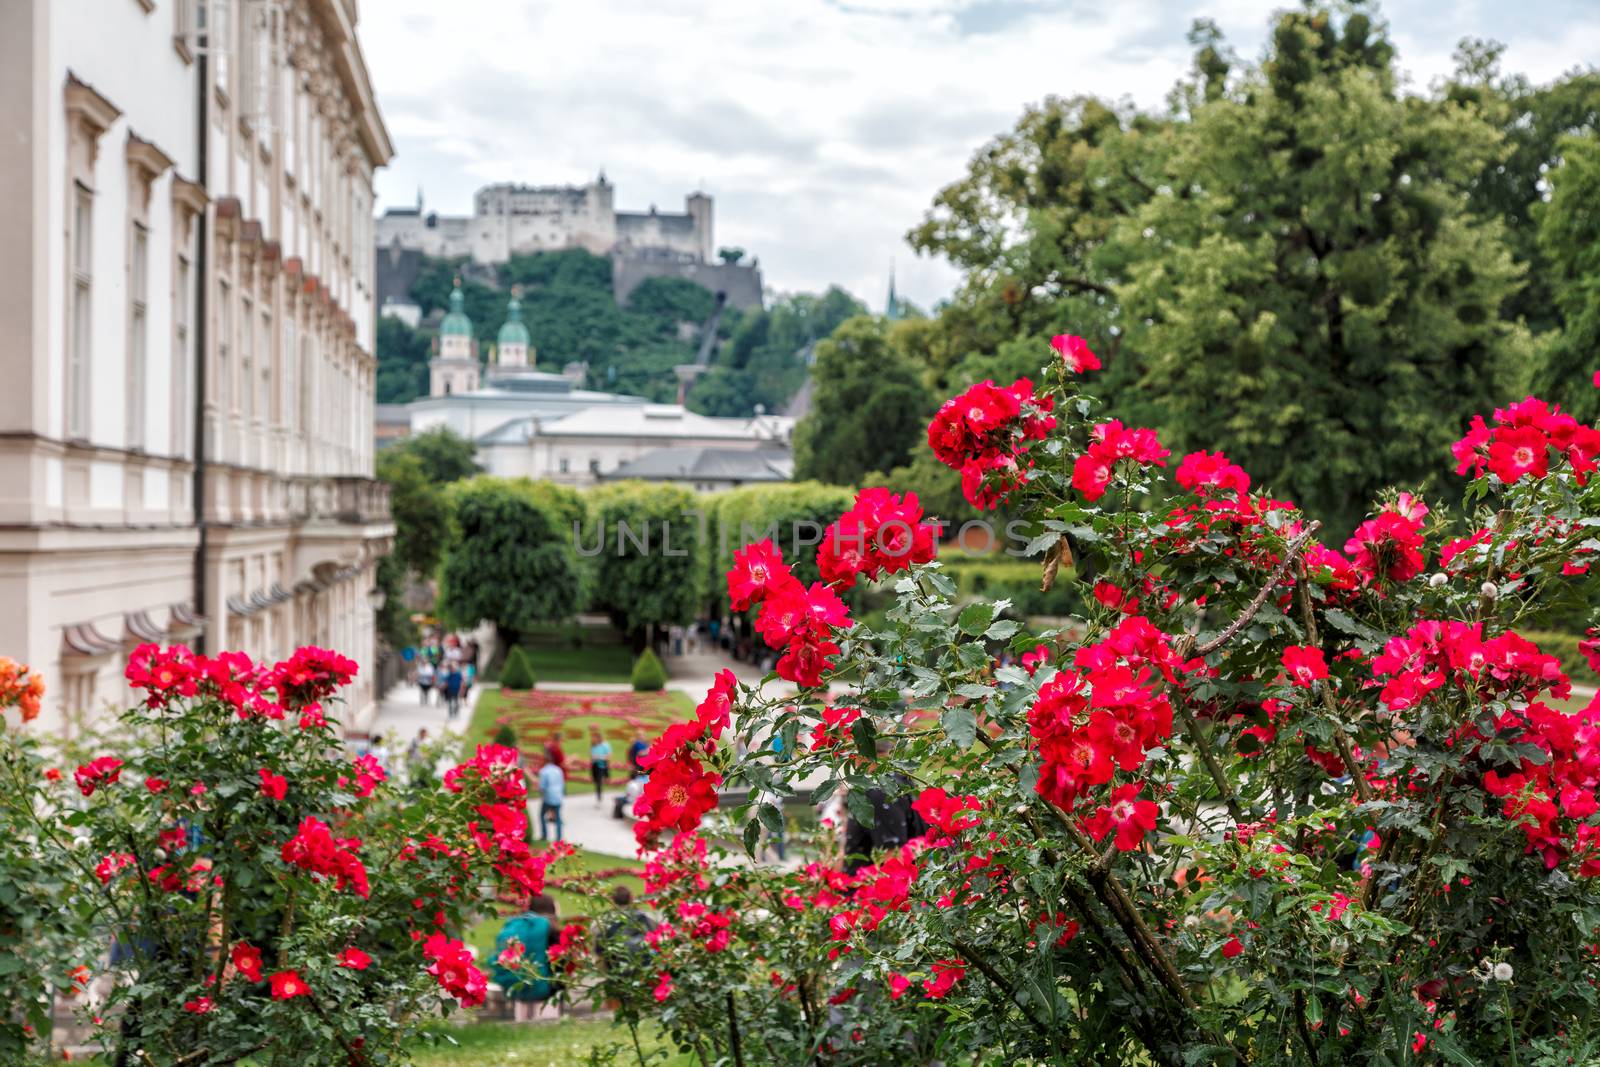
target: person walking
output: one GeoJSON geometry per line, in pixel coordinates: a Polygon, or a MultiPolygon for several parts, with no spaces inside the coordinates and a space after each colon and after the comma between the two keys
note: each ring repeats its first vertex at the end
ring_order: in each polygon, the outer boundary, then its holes
{"type": "Polygon", "coordinates": [[[650,746],[642,728],[636,728],[634,738],[628,749],[628,757],[633,773],[638,775],[646,773],[641,761],[648,751],[650,746]]]}
{"type": "Polygon", "coordinates": [[[471,690],[475,682],[477,669],[475,662],[468,660],[462,668],[462,680],[461,699],[463,703],[468,702],[471,690]]]}
{"type": "Polygon", "coordinates": [[[447,717],[450,721],[455,719],[459,710],[463,679],[459,663],[451,662],[444,668],[445,672],[442,685],[447,711],[447,717]]]}
{"type": "Polygon", "coordinates": [[[555,900],[543,894],[536,894],[529,899],[527,910],[507,920],[496,937],[491,972],[491,976],[513,1004],[514,1022],[530,1022],[542,1005],[550,1001],[558,991],[547,951],[555,937],[554,922],[558,912],[555,900]]]}
{"type": "Polygon", "coordinates": [[[420,703],[425,706],[429,705],[431,701],[431,695],[435,681],[435,666],[425,656],[419,658],[416,673],[416,677],[420,695],[420,703]]]}
{"type": "Polygon", "coordinates": [[[545,762],[538,775],[538,780],[541,796],[540,825],[540,841],[549,840],[549,823],[554,821],[554,841],[564,841],[564,828],[562,820],[562,808],[564,800],[566,779],[562,767],[554,758],[552,746],[547,746],[545,752],[545,762]]]}
{"type": "Polygon", "coordinates": [[[591,775],[595,791],[596,807],[603,806],[603,789],[609,778],[609,763],[611,755],[611,745],[602,735],[598,728],[590,728],[590,748],[589,752],[591,775]]]}

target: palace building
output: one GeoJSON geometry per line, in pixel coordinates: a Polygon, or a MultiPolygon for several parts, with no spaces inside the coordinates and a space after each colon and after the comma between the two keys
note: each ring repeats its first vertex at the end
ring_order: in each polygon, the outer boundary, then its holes
{"type": "Polygon", "coordinates": [[[0,334],[9,398],[0,415],[0,648],[45,675],[50,690],[39,726],[71,735],[129,694],[120,674],[137,643],[182,641],[207,652],[238,648],[265,660],[284,656],[303,643],[335,648],[360,662],[345,721],[358,724],[375,709],[374,565],[393,539],[385,488],[373,479],[375,282],[372,174],[393,155],[355,35],[356,0],[9,0],[0,11],[0,235],[0,334]]]}

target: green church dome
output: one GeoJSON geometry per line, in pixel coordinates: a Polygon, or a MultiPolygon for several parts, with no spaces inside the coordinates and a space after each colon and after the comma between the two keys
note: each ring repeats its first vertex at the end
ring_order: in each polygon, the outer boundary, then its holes
{"type": "Polygon", "coordinates": [[[522,321],[520,300],[514,293],[507,306],[507,319],[499,331],[498,342],[501,347],[510,344],[530,345],[530,333],[522,321]]]}
{"type": "Polygon", "coordinates": [[[461,288],[459,276],[449,298],[449,310],[441,322],[440,336],[471,336],[473,332],[471,321],[464,311],[464,295],[461,288]]]}

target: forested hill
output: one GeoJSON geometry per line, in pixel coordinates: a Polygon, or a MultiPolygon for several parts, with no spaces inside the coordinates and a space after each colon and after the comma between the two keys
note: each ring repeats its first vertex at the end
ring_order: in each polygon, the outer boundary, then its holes
{"type": "MultiPolygon", "coordinates": [[[[517,256],[495,268],[494,286],[478,280],[482,270],[466,272],[460,259],[429,259],[410,292],[424,314],[424,328],[416,331],[388,316],[378,321],[378,403],[402,403],[426,394],[432,333],[426,326],[428,315],[445,307],[456,275],[462,274],[466,308],[486,361],[506,315],[512,285],[522,287],[523,319],[530,333],[540,369],[556,372],[571,361],[589,364],[588,387],[636,394],[660,401],[676,399],[677,383],[672,366],[693,361],[701,342],[700,332],[713,309],[713,294],[684,279],[652,278],[639,285],[625,306],[614,301],[610,260],[579,249],[517,256]]],[[[690,397],[690,407],[711,415],[749,415],[757,404],[779,410],[805,379],[803,350],[810,341],[822,337],[863,306],[843,291],[833,287],[823,296],[799,295],[779,298],[770,309],[742,312],[729,308],[721,316],[712,371],[701,378],[690,397]]]]}

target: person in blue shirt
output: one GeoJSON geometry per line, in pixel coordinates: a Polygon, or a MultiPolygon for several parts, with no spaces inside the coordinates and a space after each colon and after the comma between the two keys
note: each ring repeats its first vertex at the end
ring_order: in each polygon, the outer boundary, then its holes
{"type": "Polygon", "coordinates": [[[540,837],[542,841],[548,839],[549,823],[553,820],[555,825],[554,838],[558,842],[564,839],[564,829],[562,819],[562,809],[565,793],[565,775],[550,745],[545,748],[545,762],[538,775],[538,780],[541,796],[540,825],[540,837]]]}

